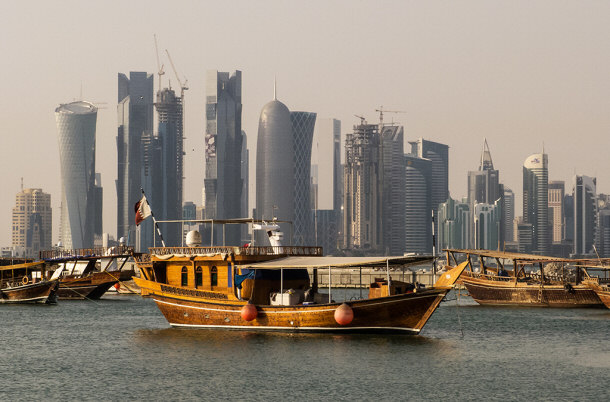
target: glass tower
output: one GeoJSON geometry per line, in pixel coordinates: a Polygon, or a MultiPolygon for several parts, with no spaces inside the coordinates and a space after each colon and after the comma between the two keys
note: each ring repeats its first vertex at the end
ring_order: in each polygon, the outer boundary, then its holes
{"type": "Polygon", "coordinates": [[[298,246],[309,245],[313,244],[313,224],[310,195],[311,173],[311,156],[313,135],[316,119],[316,113],[297,111],[290,113],[291,123],[294,142],[294,171],[295,175],[294,182],[294,209],[294,217],[293,244],[298,246]]]}
{"type": "MultiPolygon", "coordinates": [[[[550,251],[550,234],[548,216],[548,157],[545,153],[531,155],[527,158],[523,166],[523,222],[531,225],[531,251],[536,254],[548,255],[550,251]]],[[[530,237],[525,235],[524,239],[530,237]]]]}
{"type": "Polygon", "coordinates": [[[593,248],[596,233],[597,213],[596,178],[585,176],[576,175],[574,178],[573,197],[574,203],[574,254],[577,256],[595,255],[593,248]]]}
{"type": "Polygon", "coordinates": [[[95,182],[95,151],[97,108],[92,104],[87,102],[80,101],[60,105],[55,111],[58,135],[62,188],[60,239],[65,249],[77,249],[90,248],[94,246],[94,238],[96,215],[101,215],[101,205],[97,208],[98,200],[95,182]]]}

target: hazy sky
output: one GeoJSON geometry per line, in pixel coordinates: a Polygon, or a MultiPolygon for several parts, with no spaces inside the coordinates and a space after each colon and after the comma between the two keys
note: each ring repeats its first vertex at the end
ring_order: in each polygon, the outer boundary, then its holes
{"type": "MultiPolygon", "coordinates": [[[[188,78],[190,89],[186,94],[186,166],[185,199],[201,204],[203,165],[205,70],[243,71],[243,124],[251,151],[251,188],[254,184],[255,145],[260,109],[272,98],[274,75],[278,83],[278,98],[292,110],[316,111],[320,117],[340,118],[344,135],[359,121],[353,114],[366,116],[370,122],[378,121],[377,107],[409,112],[385,117],[404,123],[406,141],[422,137],[450,145],[450,192],[455,199],[466,195],[467,170],[476,170],[485,136],[502,181],[516,192],[517,211],[521,209],[522,165],[527,156],[545,149],[549,156],[549,180],[565,180],[570,192],[573,173],[598,177],[598,192],[610,193],[610,2],[604,1],[328,1],[60,1],[1,1],[0,5],[1,113],[0,167],[3,189],[0,196],[0,246],[11,244],[11,214],[22,176],[26,187],[41,188],[52,195],[55,242],[58,236],[61,189],[54,109],[60,104],[79,99],[82,85],[83,100],[104,103],[97,116],[97,171],[101,173],[104,190],[104,232],[116,233],[116,124],[117,72],[157,71],[153,36],[156,32],[162,57],[167,47],[180,74],[188,78]]],[[[168,61],[163,57],[167,79],[177,84],[168,61]]]]}

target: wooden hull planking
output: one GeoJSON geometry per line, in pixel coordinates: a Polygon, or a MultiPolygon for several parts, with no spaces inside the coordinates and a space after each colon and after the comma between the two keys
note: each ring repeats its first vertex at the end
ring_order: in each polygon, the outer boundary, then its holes
{"type": "Polygon", "coordinates": [[[56,303],[56,292],[58,288],[58,281],[45,281],[37,282],[10,288],[4,288],[0,290],[0,303],[10,304],[11,303],[56,303]]]}
{"type": "Polygon", "coordinates": [[[597,290],[596,293],[597,295],[605,306],[608,308],[610,308],[610,289],[605,289],[607,290],[597,290]]]}
{"type": "Polygon", "coordinates": [[[257,318],[252,321],[246,321],[241,318],[241,310],[246,302],[234,300],[223,302],[206,300],[201,298],[178,296],[179,288],[175,292],[167,291],[169,287],[165,286],[166,291],[160,291],[147,287],[148,291],[171,326],[180,327],[213,328],[250,330],[274,330],[296,332],[390,332],[413,334],[419,333],[450,288],[425,290],[420,292],[349,302],[354,314],[353,322],[343,327],[336,322],[334,316],[335,310],[341,303],[287,306],[257,306],[258,313],[257,318]]]}
{"type": "Polygon", "coordinates": [[[577,285],[566,288],[560,285],[549,285],[541,287],[537,284],[517,283],[517,286],[505,282],[483,280],[462,276],[462,281],[472,298],[478,303],[484,305],[500,305],[552,307],[565,308],[601,307],[600,299],[593,290],[583,285],[577,285]]]}

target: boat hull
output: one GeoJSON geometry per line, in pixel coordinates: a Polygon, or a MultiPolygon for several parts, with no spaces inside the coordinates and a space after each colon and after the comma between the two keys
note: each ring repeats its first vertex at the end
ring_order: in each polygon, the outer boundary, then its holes
{"type": "Polygon", "coordinates": [[[178,297],[166,288],[169,292],[151,292],[152,297],[171,326],[178,327],[205,328],[301,332],[389,332],[411,334],[419,333],[431,315],[450,289],[433,289],[414,293],[348,302],[354,313],[353,321],[347,325],[339,325],[335,319],[335,310],[343,303],[285,306],[257,306],[257,317],[251,321],[245,321],[241,316],[241,309],[246,303],[242,301],[228,302],[218,302],[193,298],[178,297]]]}
{"type": "Polygon", "coordinates": [[[462,282],[466,287],[471,297],[478,303],[484,305],[502,305],[571,308],[600,307],[601,303],[600,299],[593,290],[583,285],[578,285],[567,287],[559,285],[549,285],[541,287],[537,284],[530,284],[520,283],[516,286],[501,282],[485,280],[479,280],[462,276],[462,282]]]}
{"type": "Polygon", "coordinates": [[[598,296],[604,305],[608,308],[610,308],[610,290],[598,290],[597,292],[596,290],[597,297],[598,296]]]}
{"type": "Polygon", "coordinates": [[[55,280],[51,281],[44,281],[8,288],[4,288],[0,290],[0,303],[6,304],[19,303],[46,303],[48,304],[55,303],[57,299],[56,294],[58,287],[58,281],[55,280]]]}
{"type": "Polygon", "coordinates": [[[106,272],[96,272],[83,277],[73,276],[66,276],[61,279],[58,294],[58,299],[90,299],[97,300],[114,285],[119,282],[122,277],[120,273],[106,272]]]}

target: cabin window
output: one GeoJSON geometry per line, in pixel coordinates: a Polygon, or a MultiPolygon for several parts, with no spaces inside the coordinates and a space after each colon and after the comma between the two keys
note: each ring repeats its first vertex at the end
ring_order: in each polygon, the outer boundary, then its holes
{"type": "Polygon", "coordinates": [[[188,286],[188,272],[187,267],[183,266],[181,272],[181,286],[188,286]]]}
{"type": "Polygon", "coordinates": [[[202,285],[203,280],[202,269],[201,267],[197,267],[195,273],[195,286],[197,287],[201,287],[202,285]]]}
{"type": "Polygon", "coordinates": [[[211,266],[210,274],[211,286],[213,287],[218,285],[218,277],[217,268],[218,267],[214,266],[212,268],[211,266]]]}

